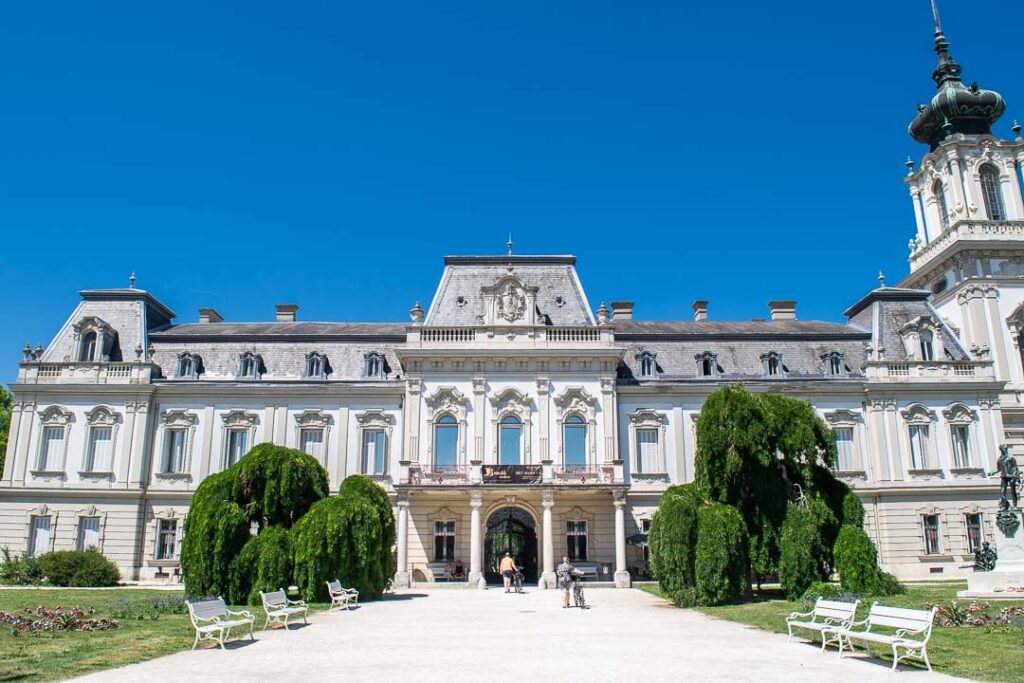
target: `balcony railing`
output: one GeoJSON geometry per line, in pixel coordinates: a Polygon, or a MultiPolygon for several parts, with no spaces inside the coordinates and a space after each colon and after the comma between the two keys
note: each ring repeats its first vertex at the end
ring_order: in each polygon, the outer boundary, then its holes
{"type": "Polygon", "coordinates": [[[925,381],[937,379],[948,380],[994,379],[994,373],[991,361],[907,361],[901,362],[869,361],[865,367],[867,377],[872,380],[899,381],[925,381]]]}
{"type": "Polygon", "coordinates": [[[615,484],[615,469],[613,465],[555,465],[552,469],[554,483],[583,485],[592,484],[615,484]]]}
{"type": "Polygon", "coordinates": [[[1002,241],[1017,242],[1024,241],[1024,221],[992,221],[960,220],[933,241],[915,250],[909,257],[912,271],[916,270],[933,259],[955,241],[1002,241]]]}
{"type": "Polygon", "coordinates": [[[552,345],[559,346],[566,344],[600,344],[610,346],[614,344],[614,335],[612,329],[605,327],[584,326],[580,327],[518,326],[429,327],[413,325],[407,328],[407,342],[409,346],[462,345],[487,346],[514,344],[526,344],[543,347],[552,345]]]}
{"type": "Polygon", "coordinates": [[[72,361],[60,362],[45,362],[25,361],[20,364],[18,382],[26,384],[54,384],[58,383],[79,384],[146,384],[150,382],[153,375],[154,364],[147,362],[76,362],[72,361]]]}
{"type": "Polygon", "coordinates": [[[470,483],[470,475],[469,466],[461,465],[425,465],[413,462],[409,467],[409,483],[413,485],[464,485],[470,483]]]}

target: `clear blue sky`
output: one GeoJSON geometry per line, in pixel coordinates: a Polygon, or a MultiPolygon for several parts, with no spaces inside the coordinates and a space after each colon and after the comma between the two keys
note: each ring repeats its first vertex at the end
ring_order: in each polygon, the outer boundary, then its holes
{"type": "MultiPolygon", "coordinates": [[[[25,2],[8,4],[0,30],[0,282],[6,295],[0,311],[0,379],[13,379],[23,343],[47,343],[76,303],[78,289],[127,285],[129,273],[189,323],[200,306],[214,306],[232,321],[272,320],[274,303],[295,302],[303,320],[404,320],[413,301],[430,302],[445,254],[499,254],[510,230],[518,253],[574,253],[590,300],[635,299],[639,319],[688,319],[693,299],[709,298],[711,319],[765,318],[770,298],[795,298],[802,319],[842,320],[842,310],[871,288],[881,267],[893,284],[906,274],[907,241],[914,232],[912,208],[902,181],[904,158],[925,152],[905,134],[916,104],[932,97],[932,37],[928,1],[653,2],[369,3],[204,2],[25,2]]],[[[1024,118],[1020,5],[1009,0],[941,0],[944,27],[967,80],[1001,91],[1010,105],[996,132],[1007,138],[1013,117],[1024,118]]]]}

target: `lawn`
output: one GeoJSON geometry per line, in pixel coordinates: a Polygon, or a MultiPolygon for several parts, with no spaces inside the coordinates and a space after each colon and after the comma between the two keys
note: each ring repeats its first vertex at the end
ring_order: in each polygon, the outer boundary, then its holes
{"type": "MultiPolygon", "coordinates": [[[[194,633],[187,614],[162,613],[155,619],[118,619],[120,627],[114,630],[97,632],[17,633],[9,625],[0,626],[0,682],[17,681],[44,681],[59,680],[150,659],[192,647],[194,633]]],[[[0,590],[0,611],[19,613],[38,606],[95,608],[95,618],[109,616],[119,602],[125,601],[141,605],[147,604],[151,599],[182,594],[165,591],[128,589],[104,590],[76,589],[72,590],[0,590]]],[[[261,614],[259,608],[250,608],[256,616],[261,614]]],[[[325,606],[311,606],[311,611],[325,606]]],[[[263,624],[258,618],[257,627],[263,624]]]]}
{"type": "MultiPolygon", "coordinates": [[[[929,643],[928,654],[934,669],[953,675],[983,681],[1024,683],[1024,629],[1017,627],[936,627],[929,643]]],[[[715,607],[702,607],[696,609],[710,616],[782,633],[786,633],[785,618],[792,611],[806,611],[802,603],[784,600],[777,592],[765,591],[760,596],[741,604],[715,607]]],[[[955,599],[957,591],[967,587],[962,583],[948,583],[910,586],[906,595],[878,599],[883,605],[922,609],[926,603],[948,602],[955,599]]],[[[876,647],[874,654],[891,662],[891,653],[876,647]]],[[[1024,604],[1023,602],[992,602],[994,608],[1024,604]]],[[[661,595],[656,584],[641,588],[655,595],[661,595]]],[[[866,607],[858,607],[858,618],[864,618],[866,607]]],[[[910,661],[905,666],[915,666],[916,662],[910,661]]],[[[971,600],[959,600],[964,605],[971,600]]]]}

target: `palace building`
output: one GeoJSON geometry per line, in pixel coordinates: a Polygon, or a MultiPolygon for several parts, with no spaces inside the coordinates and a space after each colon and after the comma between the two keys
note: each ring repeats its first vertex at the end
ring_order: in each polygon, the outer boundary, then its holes
{"type": "Polygon", "coordinates": [[[554,567],[563,553],[618,587],[648,575],[644,538],[664,489],[694,478],[695,426],[704,398],[724,385],[738,383],[755,392],[778,392],[809,400],[834,429],[838,450],[837,474],[855,487],[865,504],[868,527],[885,569],[905,578],[962,576],[983,540],[992,538],[998,488],[990,473],[1002,442],[1024,455],[1024,247],[1023,138],[999,139],[990,129],[1006,108],[999,94],[965,83],[936,20],[936,94],[911,123],[910,134],[930,148],[906,177],[916,222],[907,277],[896,286],[881,285],[845,310],[845,322],[801,321],[794,301],[769,301],[770,320],[717,322],[706,301],[694,302],[692,320],[644,321],[630,301],[592,306],[570,255],[446,256],[438,287],[427,311],[416,303],[407,320],[388,323],[305,322],[294,305],[279,305],[271,322],[231,322],[209,308],[199,309],[197,322],[183,322],[151,293],[135,288],[86,290],[47,348],[26,348],[18,370],[8,450],[0,488],[0,545],[27,554],[94,545],[119,565],[126,579],[179,581],[178,556],[192,493],[207,475],[225,469],[257,443],[271,442],[303,450],[325,465],[333,491],[351,473],[367,473],[389,491],[397,521],[396,586],[447,578],[456,560],[464,562],[470,584],[495,580],[498,557],[510,550],[526,568],[527,580],[551,587],[554,567]]]}

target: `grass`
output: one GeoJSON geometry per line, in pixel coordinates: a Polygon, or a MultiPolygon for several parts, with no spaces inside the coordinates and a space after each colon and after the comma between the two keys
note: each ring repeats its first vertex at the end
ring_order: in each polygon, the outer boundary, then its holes
{"type": "MultiPolygon", "coordinates": [[[[938,627],[934,629],[928,648],[929,658],[935,670],[957,676],[984,681],[1015,683],[1024,683],[1024,630],[1018,627],[938,627]]],[[[780,633],[786,633],[785,618],[792,611],[807,611],[801,602],[784,600],[779,592],[764,591],[753,599],[739,604],[714,607],[700,607],[695,609],[710,616],[780,633]]],[[[934,584],[908,586],[908,594],[877,599],[880,603],[890,606],[921,609],[927,603],[948,602],[956,599],[956,592],[967,587],[962,583],[934,584]]],[[[871,648],[875,656],[891,661],[891,653],[879,648],[871,648]]],[[[642,589],[655,595],[661,596],[657,585],[642,586],[642,589]]],[[[994,608],[1024,603],[999,601],[991,603],[994,608]]],[[[863,618],[867,609],[861,605],[858,609],[858,618],[863,618]]],[[[916,662],[908,661],[905,666],[915,666],[916,662]]],[[[970,599],[958,601],[964,604],[969,603],[970,599]]]]}
{"type": "MultiPolygon", "coordinates": [[[[194,633],[187,614],[160,614],[157,619],[119,619],[120,628],[103,632],[33,633],[15,633],[12,627],[0,627],[0,682],[19,682],[60,680],[158,657],[192,647],[194,633]]],[[[128,589],[106,590],[43,590],[0,590],[0,611],[17,613],[36,606],[96,608],[96,617],[108,616],[119,601],[146,602],[155,597],[165,597],[176,593],[165,591],[128,589]]],[[[311,605],[311,612],[327,606],[311,605]]],[[[259,617],[260,609],[249,607],[252,612],[259,617]]],[[[257,629],[263,622],[257,618],[257,629]]]]}

